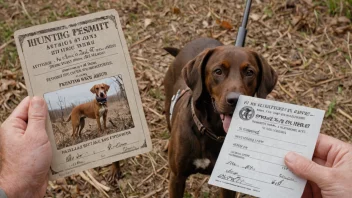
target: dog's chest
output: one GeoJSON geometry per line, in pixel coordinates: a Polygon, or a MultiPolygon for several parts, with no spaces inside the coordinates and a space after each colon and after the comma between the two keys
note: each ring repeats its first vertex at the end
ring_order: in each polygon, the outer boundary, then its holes
{"type": "Polygon", "coordinates": [[[107,110],[107,109],[108,108],[103,105],[101,105],[99,109],[99,117],[102,117],[107,110]]]}

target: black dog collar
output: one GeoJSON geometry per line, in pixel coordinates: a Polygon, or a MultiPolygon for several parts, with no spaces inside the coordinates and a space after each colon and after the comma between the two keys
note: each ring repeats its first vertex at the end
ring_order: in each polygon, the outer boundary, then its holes
{"type": "Polygon", "coordinates": [[[96,99],[98,103],[103,105],[104,104],[107,102],[107,98],[97,97],[96,98],[96,99]]]}
{"type": "Polygon", "coordinates": [[[197,128],[202,135],[206,135],[210,138],[221,143],[223,143],[225,138],[225,136],[218,136],[211,130],[205,127],[198,118],[195,112],[193,100],[193,97],[191,97],[191,109],[193,120],[197,127],[197,128]]]}

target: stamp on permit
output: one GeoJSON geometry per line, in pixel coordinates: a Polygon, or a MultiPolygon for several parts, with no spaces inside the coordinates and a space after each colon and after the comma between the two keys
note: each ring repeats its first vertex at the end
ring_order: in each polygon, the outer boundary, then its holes
{"type": "Polygon", "coordinates": [[[41,96],[45,99],[49,111],[46,126],[53,153],[53,160],[50,170],[50,179],[67,176],[91,168],[107,164],[136,155],[150,151],[152,146],[150,136],[145,117],[130,57],[117,12],[113,10],[105,11],[19,30],[15,32],[15,40],[23,71],[29,96],[41,96]]]}
{"type": "Polygon", "coordinates": [[[284,157],[289,151],[293,151],[311,160],[324,115],[324,111],[317,109],[279,102],[244,96],[240,96],[231,122],[230,127],[209,181],[209,184],[259,197],[268,198],[279,198],[283,197],[292,198],[298,198],[302,195],[306,182],[289,171],[284,162],[284,157]]]}

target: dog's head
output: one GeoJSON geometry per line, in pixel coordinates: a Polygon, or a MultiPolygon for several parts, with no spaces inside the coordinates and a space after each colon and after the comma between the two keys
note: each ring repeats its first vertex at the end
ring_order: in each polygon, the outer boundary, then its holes
{"type": "Polygon", "coordinates": [[[273,89],[277,81],[277,74],[267,63],[262,56],[248,49],[231,46],[221,46],[211,49],[206,49],[195,58],[186,64],[182,72],[184,78],[187,85],[192,89],[194,102],[197,103],[210,97],[217,112],[223,122],[223,126],[225,133],[228,130],[233,113],[240,95],[256,96],[260,98],[265,98],[273,89]]]}
{"type": "Polygon", "coordinates": [[[101,98],[105,98],[107,97],[107,93],[110,87],[109,85],[102,83],[101,84],[97,84],[93,86],[90,90],[92,93],[96,94],[96,96],[101,98]]]}

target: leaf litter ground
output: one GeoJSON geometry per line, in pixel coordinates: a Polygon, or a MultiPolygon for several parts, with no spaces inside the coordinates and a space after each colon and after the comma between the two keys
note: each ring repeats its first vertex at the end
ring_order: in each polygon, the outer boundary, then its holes
{"type": "MultiPolygon", "coordinates": [[[[180,48],[187,42],[200,37],[213,37],[227,44],[233,44],[243,11],[244,1],[218,1],[186,0],[182,1],[158,0],[85,1],[77,0],[43,1],[26,0],[8,1],[0,0],[0,122],[4,121],[14,108],[27,94],[22,72],[13,38],[13,32],[18,29],[107,9],[116,9],[119,14],[128,45],[142,98],[143,105],[152,137],[153,149],[150,153],[127,159],[122,161],[123,179],[114,181],[108,180],[109,165],[51,182],[47,189],[46,197],[145,197],[168,197],[168,174],[167,153],[162,151],[169,136],[164,115],[164,90],[162,84],[164,75],[173,58],[161,48],[168,46],[180,48]],[[106,186],[98,191],[99,184],[106,186]],[[92,182],[90,178],[94,178],[96,183],[92,182]]],[[[351,143],[352,139],[352,26],[351,21],[340,13],[335,16],[329,16],[329,9],[325,4],[310,0],[287,1],[271,0],[257,0],[253,2],[248,30],[247,46],[262,54],[275,69],[279,75],[278,85],[268,98],[274,100],[323,109],[326,113],[321,132],[351,143]]],[[[208,177],[198,174],[190,177],[187,182],[185,197],[219,197],[219,189],[207,184],[208,177]]],[[[245,194],[238,197],[250,197],[245,194]]]]}

